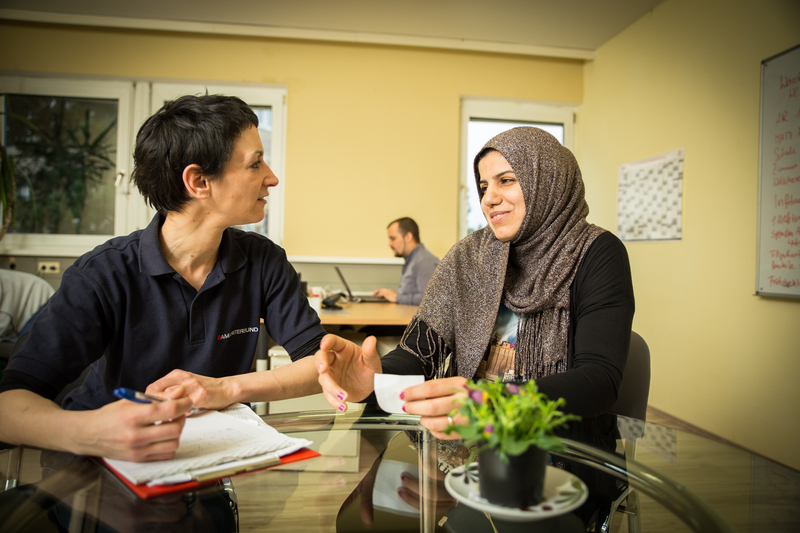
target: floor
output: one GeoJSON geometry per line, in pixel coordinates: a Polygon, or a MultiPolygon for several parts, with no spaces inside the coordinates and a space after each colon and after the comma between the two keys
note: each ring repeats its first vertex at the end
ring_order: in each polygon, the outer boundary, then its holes
{"type": "MultiPolygon", "coordinates": [[[[766,459],[695,426],[686,423],[656,409],[648,408],[647,420],[665,427],[651,435],[647,435],[636,444],[636,460],[657,470],[683,486],[698,497],[736,533],[778,532],[800,532],[800,472],[766,459]],[[718,446],[717,441],[728,445],[718,446]]],[[[668,532],[692,531],[690,527],[647,495],[640,493],[641,532],[668,532]]],[[[612,531],[630,531],[627,516],[618,515],[613,524],[612,531]]]]}

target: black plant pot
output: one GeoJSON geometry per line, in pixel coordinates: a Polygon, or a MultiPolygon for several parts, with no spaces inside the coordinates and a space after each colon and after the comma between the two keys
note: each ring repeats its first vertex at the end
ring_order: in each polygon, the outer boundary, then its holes
{"type": "Polygon", "coordinates": [[[495,450],[489,449],[483,450],[478,454],[480,495],[492,504],[521,509],[536,505],[541,502],[543,491],[548,452],[535,447],[530,447],[526,452],[518,456],[508,456],[508,464],[504,463],[495,450]]]}

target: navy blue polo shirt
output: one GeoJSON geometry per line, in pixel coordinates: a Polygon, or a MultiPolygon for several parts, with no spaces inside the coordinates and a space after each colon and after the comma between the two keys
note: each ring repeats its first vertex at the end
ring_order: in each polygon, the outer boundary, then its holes
{"type": "Polygon", "coordinates": [[[64,398],[65,409],[94,409],[116,400],[111,391],[120,386],[143,391],[148,385],[176,368],[216,378],[250,372],[262,317],[270,337],[296,358],[312,353],[308,346],[324,334],[317,315],[301,292],[299,279],[282,248],[260,235],[229,228],[223,234],[217,261],[199,293],[166,262],[159,245],[159,229],[165,218],[158,214],[145,229],[111,240],[83,256],[64,272],[62,283],[34,323],[27,343],[10,361],[5,374],[24,373],[58,390],[78,377],[86,366],[92,367],[83,385],[64,398]]]}

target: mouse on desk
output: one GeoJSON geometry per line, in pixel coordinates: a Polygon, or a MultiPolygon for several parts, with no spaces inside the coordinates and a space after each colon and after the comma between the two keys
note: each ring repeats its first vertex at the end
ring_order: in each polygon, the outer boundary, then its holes
{"type": "Polygon", "coordinates": [[[332,309],[341,310],[342,308],[336,304],[340,298],[346,296],[342,293],[337,293],[327,297],[322,300],[322,307],[326,309],[332,309]]]}

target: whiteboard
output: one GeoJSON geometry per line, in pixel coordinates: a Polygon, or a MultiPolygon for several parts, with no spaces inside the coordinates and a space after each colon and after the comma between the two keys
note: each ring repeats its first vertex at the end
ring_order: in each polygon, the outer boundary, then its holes
{"type": "Polygon", "coordinates": [[[800,52],[800,45],[763,61],[761,67],[761,102],[760,125],[758,236],[756,295],[800,298],[800,155],[800,52]]]}

